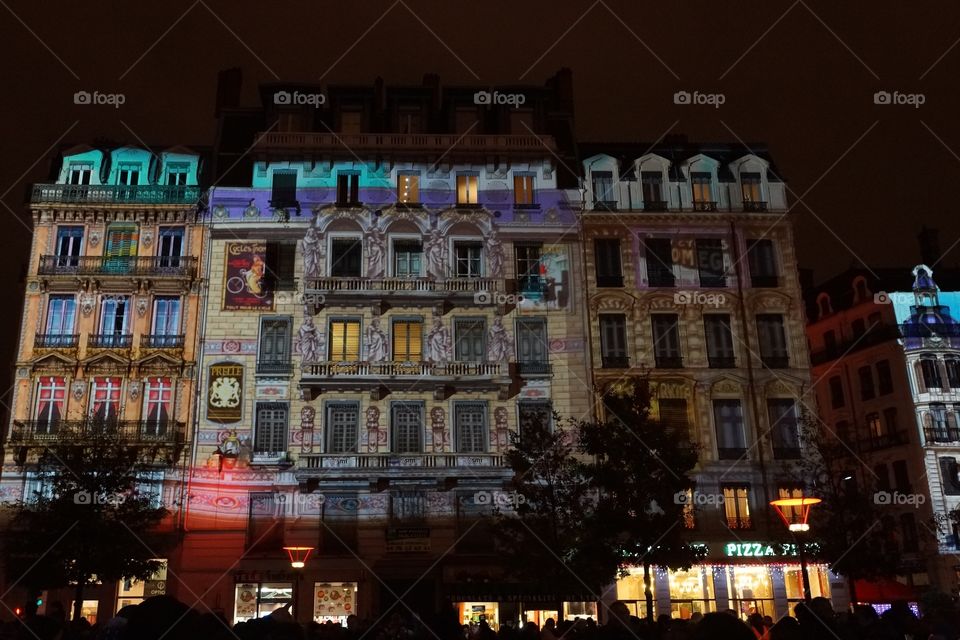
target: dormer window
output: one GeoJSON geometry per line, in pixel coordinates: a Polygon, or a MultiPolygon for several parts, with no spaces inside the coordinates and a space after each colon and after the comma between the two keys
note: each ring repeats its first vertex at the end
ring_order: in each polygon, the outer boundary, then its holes
{"type": "Polygon", "coordinates": [[[741,192],[744,211],[766,211],[766,204],[763,200],[761,174],[758,172],[742,172],[740,175],[741,187],[741,192]]]}
{"type": "Polygon", "coordinates": [[[716,202],[713,196],[712,189],[712,175],[708,172],[691,172],[691,180],[693,207],[695,211],[716,211],[716,202]]]}
{"type": "Polygon", "coordinates": [[[186,185],[189,171],[189,165],[184,163],[175,164],[169,165],[167,171],[167,185],[174,186],[179,186],[186,185]]]}
{"type": "Polygon", "coordinates": [[[663,187],[663,176],[661,172],[657,171],[641,171],[641,182],[643,202],[643,207],[645,211],[666,211],[667,207],[664,196],[663,187]]]}
{"type": "Polygon", "coordinates": [[[140,165],[135,163],[120,163],[118,171],[118,175],[117,182],[119,185],[134,186],[139,184],[140,165]]]}
{"type": "Polygon", "coordinates": [[[90,183],[92,172],[92,163],[70,163],[68,174],[68,184],[75,185],[89,185],[90,183]]]}
{"type": "Polygon", "coordinates": [[[617,203],[614,187],[613,172],[609,171],[594,171],[591,173],[594,204],[596,209],[606,209],[611,210],[616,209],[617,203]]]}

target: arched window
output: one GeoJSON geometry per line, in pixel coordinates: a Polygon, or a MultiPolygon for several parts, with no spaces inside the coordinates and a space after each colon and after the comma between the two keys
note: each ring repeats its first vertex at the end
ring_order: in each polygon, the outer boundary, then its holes
{"type": "Polygon", "coordinates": [[[823,318],[831,314],[832,310],[830,299],[828,295],[824,293],[818,297],[817,302],[819,313],[819,317],[823,318]]]}
{"type": "Polygon", "coordinates": [[[867,286],[865,278],[861,276],[855,279],[853,283],[854,293],[854,298],[855,302],[862,302],[868,299],[870,294],[867,286]]]}

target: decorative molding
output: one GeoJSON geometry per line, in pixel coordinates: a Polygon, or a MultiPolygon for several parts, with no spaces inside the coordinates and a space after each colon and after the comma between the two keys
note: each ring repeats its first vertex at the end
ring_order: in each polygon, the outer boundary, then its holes
{"type": "Polygon", "coordinates": [[[77,380],[72,383],[71,388],[72,394],[75,400],[79,401],[83,396],[85,391],[86,385],[82,380],[77,380]]]}
{"type": "Polygon", "coordinates": [[[130,399],[135,402],[139,400],[141,392],[142,386],[139,381],[130,381],[128,387],[128,391],[130,399]]]}
{"type": "Polygon", "coordinates": [[[137,312],[140,317],[144,317],[146,314],[149,307],[149,299],[145,296],[138,296],[136,302],[136,306],[137,312]]]}
{"type": "Polygon", "coordinates": [[[80,309],[83,316],[86,317],[90,316],[94,309],[96,300],[94,295],[89,293],[85,293],[80,296],[80,309]]]}
{"type": "Polygon", "coordinates": [[[712,389],[712,395],[740,395],[742,392],[742,386],[735,381],[728,379],[721,379],[713,384],[712,389]]]}

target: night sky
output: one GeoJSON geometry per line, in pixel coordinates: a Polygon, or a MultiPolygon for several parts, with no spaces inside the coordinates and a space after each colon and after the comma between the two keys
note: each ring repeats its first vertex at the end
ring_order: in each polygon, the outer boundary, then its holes
{"type": "MultiPolygon", "coordinates": [[[[916,234],[922,224],[941,229],[942,265],[960,266],[960,228],[955,191],[960,179],[960,44],[960,3],[952,1],[903,2],[740,1],[728,3],[695,0],[563,2],[552,1],[490,2],[396,0],[392,2],[155,2],[0,2],[0,49],[4,57],[6,123],[0,157],[0,191],[9,221],[0,243],[7,274],[19,274],[30,242],[24,203],[26,184],[47,179],[52,153],[63,144],[105,138],[124,143],[205,145],[212,143],[216,72],[237,65],[244,70],[244,104],[254,105],[256,84],[280,79],[369,85],[379,75],[389,84],[419,84],[424,73],[436,72],[446,85],[540,84],[563,65],[573,70],[579,140],[653,141],[667,133],[685,133],[693,140],[766,142],[789,186],[803,265],[814,268],[819,280],[852,265],[891,266],[917,262],[916,234]],[[73,93],[80,90],[125,94],[123,107],[74,105],[73,93]],[[677,90],[724,94],[721,107],[674,105],[677,90]],[[875,91],[923,94],[924,105],[874,105],[875,91]]],[[[19,318],[3,321],[12,333],[19,318]]]]}

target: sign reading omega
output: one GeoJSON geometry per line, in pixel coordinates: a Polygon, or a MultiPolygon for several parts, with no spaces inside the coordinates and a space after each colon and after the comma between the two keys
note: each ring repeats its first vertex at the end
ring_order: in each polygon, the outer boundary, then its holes
{"type": "Polygon", "coordinates": [[[207,420],[222,423],[231,423],[240,421],[242,417],[242,402],[244,366],[236,362],[221,362],[210,366],[209,384],[207,394],[207,420]]]}

